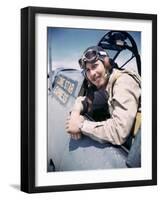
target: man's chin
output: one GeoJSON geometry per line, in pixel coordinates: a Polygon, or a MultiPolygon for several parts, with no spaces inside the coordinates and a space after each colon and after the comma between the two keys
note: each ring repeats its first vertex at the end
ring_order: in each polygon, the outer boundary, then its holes
{"type": "Polygon", "coordinates": [[[98,83],[94,85],[99,89],[104,87],[105,83],[104,81],[101,81],[98,83]]]}
{"type": "Polygon", "coordinates": [[[103,86],[100,84],[98,84],[94,86],[98,87],[96,88],[99,89],[103,86]]]}

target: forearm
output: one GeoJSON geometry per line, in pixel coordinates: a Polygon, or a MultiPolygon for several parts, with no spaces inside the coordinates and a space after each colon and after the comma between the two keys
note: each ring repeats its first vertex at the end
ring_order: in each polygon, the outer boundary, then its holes
{"type": "Polygon", "coordinates": [[[71,110],[71,113],[75,114],[79,114],[80,116],[80,112],[81,113],[83,109],[83,106],[82,101],[86,98],[84,97],[81,96],[77,97],[77,99],[75,101],[74,105],[71,110]]]}
{"type": "Polygon", "coordinates": [[[95,140],[96,140],[102,143],[105,142],[109,142],[115,145],[120,145],[124,143],[129,134],[135,117],[133,116],[132,116],[126,121],[127,120],[120,121],[119,119],[113,118],[107,119],[106,121],[98,122],[94,122],[86,120],[84,121],[83,126],[81,130],[83,134],[88,136],[95,140]]]}

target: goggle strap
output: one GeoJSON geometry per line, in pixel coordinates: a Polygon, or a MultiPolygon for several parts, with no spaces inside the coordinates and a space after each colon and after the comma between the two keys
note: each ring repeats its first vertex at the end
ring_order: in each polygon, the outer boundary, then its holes
{"type": "Polygon", "coordinates": [[[107,54],[107,53],[103,51],[99,51],[99,54],[102,56],[106,56],[107,54]]]}

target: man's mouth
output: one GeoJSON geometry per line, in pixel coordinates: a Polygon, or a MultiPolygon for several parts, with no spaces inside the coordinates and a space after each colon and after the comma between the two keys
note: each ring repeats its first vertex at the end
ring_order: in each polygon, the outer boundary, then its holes
{"type": "Polygon", "coordinates": [[[101,76],[99,75],[94,78],[94,82],[99,82],[101,78],[101,76]]]}

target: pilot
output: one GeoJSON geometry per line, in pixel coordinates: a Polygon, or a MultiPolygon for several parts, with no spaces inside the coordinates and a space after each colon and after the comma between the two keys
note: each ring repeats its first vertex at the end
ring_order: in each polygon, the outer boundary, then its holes
{"type": "Polygon", "coordinates": [[[131,133],[136,134],[140,125],[140,119],[138,124],[138,120],[135,120],[140,112],[141,81],[140,76],[136,73],[132,71],[124,70],[120,70],[114,66],[106,51],[99,46],[92,46],[86,49],[79,61],[80,66],[83,70],[86,79],[88,83],[88,88],[93,88],[93,94],[89,95],[81,96],[77,98],[71,112],[66,121],[66,131],[70,134],[73,139],[79,139],[83,135],[89,136],[89,137],[102,143],[109,142],[115,145],[120,145],[124,144],[131,133]],[[95,110],[94,105],[96,106],[101,105],[104,109],[104,111],[98,112],[105,116],[101,119],[93,121],[89,120],[84,113],[90,113],[95,110]]]}

